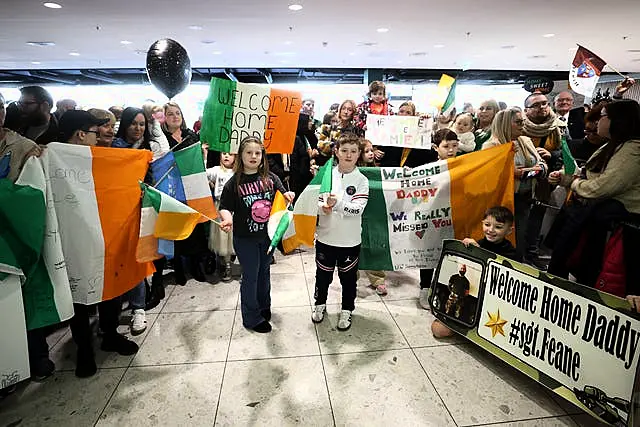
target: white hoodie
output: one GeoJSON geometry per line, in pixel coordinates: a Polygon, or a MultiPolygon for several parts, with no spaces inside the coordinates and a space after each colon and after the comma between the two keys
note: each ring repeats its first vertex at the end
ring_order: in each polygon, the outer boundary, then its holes
{"type": "Polygon", "coordinates": [[[169,143],[163,131],[162,131],[160,122],[153,118],[149,121],[150,131],[150,140],[149,142],[152,153],[152,161],[154,161],[161,157],[165,154],[170,151],[169,143]]]}
{"type": "MultiPolygon", "coordinates": [[[[332,171],[332,193],[336,195],[338,201],[334,206],[331,214],[327,215],[319,207],[319,219],[317,229],[317,240],[329,246],[342,247],[354,247],[361,243],[362,214],[368,201],[369,193],[369,184],[367,178],[356,168],[348,174],[342,174],[336,165],[332,171]]],[[[323,205],[324,201],[321,195],[319,206],[323,205]]]]}

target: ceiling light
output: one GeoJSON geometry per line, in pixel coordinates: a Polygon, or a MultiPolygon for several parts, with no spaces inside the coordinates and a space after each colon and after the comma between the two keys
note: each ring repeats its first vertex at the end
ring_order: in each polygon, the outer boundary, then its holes
{"type": "Polygon", "coordinates": [[[80,56],[80,53],[76,52],[70,52],[69,55],[72,56],[80,56]]]}
{"type": "Polygon", "coordinates": [[[54,42],[46,41],[30,41],[26,43],[31,46],[47,47],[54,46],[55,46],[55,43],[54,42]]]}
{"type": "Polygon", "coordinates": [[[213,51],[212,54],[215,55],[220,55],[224,52],[220,51],[213,51]]]}
{"type": "Polygon", "coordinates": [[[372,47],[377,46],[378,43],[376,42],[358,42],[357,45],[360,46],[372,47]]]}
{"type": "Polygon", "coordinates": [[[42,63],[38,61],[32,61],[31,64],[35,65],[39,65],[42,63]]]}
{"type": "Polygon", "coordinates": [[[201,43],[207,45],[214,44],[215,42],[215,40],[207,39],[203,40],[202,39],[201,43]]]}
{"type": "Polygon", "coordinates": [[[412,57],[416,57],[427,56],[427,52],[413,52],[408,54],[410,55],[408,56],[412,57]]]}
{"type": "Polygon", "coordinates": [[[350,51],[349,56],[355,56],[356,54],[356,52],[351,52],[350,51]]]}
{"type": "Polygon", "coordinates": [[[546,33],[548,34],[544,34],[543,37],[546,38],[551,38],[555,36],[555,34],[553,33],[546,33]]]}
{"type": "Polygon", "coordinates": [[[198,25],[190,25],[188,28],[191,30],[198,31],[203,29],[203,27],[198,25]]]}
{"type": "Polygon", "coordinates": [[[378,27],[377,32],[382,33],[386,33],[390,30],[387,28],[379,28],[378,27]]]}
{"type": "Polygon", "coordinates": [[[132,44],[132,42],[127,40],[123,40],[119,42],[124,45],[128,45],[132,44]]]}
{"type": "Polygon", "coordinates": [[[627,52],[632,53],[640,53],[640,49],[628,49],[627,52]]]}
{"type": "Polygon", "coordinates": [[[533,55],[528,57],[530,59],[539,59],[546,58],[546,55],[533,55]]]}
{"type": "Polygon", "coordinates": [[[285,41],[284,44],[287,45],[291,45],[294,43],[291,41],[285,41]]]}
{"type": "Polygon", "coordinates": [[[513,49],[517,46],[513,45],[505,45],[501,46],[501,49],[513,49]]]}
{"type": "Polygon", "coordinates": [[[51,9],[59,9],[63,7],[60,4],[51,2],[45,2],[47,3],[43,3],[43,7],[44,6],[51,9]]]}
{"type": "Polygon", "coordinates": [[[303,7],[302,5],[298,4],[292,4],[288,6],[289,10],[296,11],[298,11],[302,9],[303,7]]]}
{"type": "Polygon", "coordinates": [[[446,46],[442,44],[436,44],[432,47],[437,48],[443,48],[446,46]]]}

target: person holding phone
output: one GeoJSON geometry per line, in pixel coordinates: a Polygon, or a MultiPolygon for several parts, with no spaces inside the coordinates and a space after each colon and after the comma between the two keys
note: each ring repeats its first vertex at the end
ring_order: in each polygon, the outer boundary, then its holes
{"type": "Polygon", "coordinates": [[[491,129],[491,138],[483,144],[482,149],[488,149],[502,144],[513,143],[515,152],[515,178],[514,189],[516,241],[516,251],[519,258],[523,260],[527,246],[535,243],[536,236],[527,234],[527,226],[533,200],[533,192],[535,184],[538,179],[546,178],[548,168],[546,163],[539,154],[530,138],[523,136],[524,122],[521,110],[515,106],[496,113],[491,129]]]}

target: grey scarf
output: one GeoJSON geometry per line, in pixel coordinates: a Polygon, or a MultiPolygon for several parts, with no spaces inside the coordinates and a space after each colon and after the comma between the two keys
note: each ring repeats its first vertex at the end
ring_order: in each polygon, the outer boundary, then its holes
{"type": "Polygon", "coordinates": [[[557,115],[552,111],[548,119],[544,122],[540,124],[536,124],[531,121],[525,116],[524,119],[524,134],[532,138],[542,138],[557,130],[561,126],[566,126],[566,123],[560,121],[557,115]]]}

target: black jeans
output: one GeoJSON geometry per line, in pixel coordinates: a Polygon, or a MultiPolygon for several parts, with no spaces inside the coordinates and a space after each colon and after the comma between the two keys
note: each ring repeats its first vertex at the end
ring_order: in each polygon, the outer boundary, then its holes
{"type": "Polygon", "coordinates": [[[527,237],[530,237],[532,231],[529,226],[529,220],[531,212],[532,200],[533,202],[531,193],[521,194],[515,192],[514,199],[514,204],[515,210],[514,215],[515,219],[516,239],[516,252],[519,259],[523,260],[529,246],[529,242],[527,241],[527,237]]]}
{"type": "MultiPolygon", "coordinates": [[[[93,333],[91,329],[89,314],[90,305],[74,304],[74,316],[70,322],[70,327],[73,339],[79,350],[92,350],[93,333]]],[[[121,303],[120,296],[111,300],[105,301],[98,303],[99,323],[101,329],[105,337],[109,337],[117,334],[117,328],[119,321],[119,314],[121,310],[121,303]]]]}
{"type": "Polygon", "coordinates": [[[338,274],[342,288],[342,310],[354,311],[355,304],[360,245],[353,247],[336,247],[327,245],[317,241],[316,244],[316,283],[314,296],[316,305],[326,304],[328,293],[328,289],[333,279],[333,273],[336,266],[338,267],[338,274]]]}
{"type": "Polygon", "coordinates": [[[423,289],[427,289],[431,287],[431,283],[433,278],[433,275],[435,270],[433,269],[420,269],[420,288],[423,289]]]}

